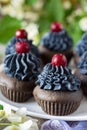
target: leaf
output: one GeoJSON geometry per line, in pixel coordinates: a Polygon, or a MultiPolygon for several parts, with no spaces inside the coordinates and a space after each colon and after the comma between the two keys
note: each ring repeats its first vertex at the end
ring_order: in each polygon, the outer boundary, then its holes
{"type": "Polygon", "coordinates": [[[37,0],[25,0],[25,4],[30,5],[31,6],[37,2],[37,0]]]}
{"type": "Polygon", "coordinates": [[[0,42],[6,44],[7,41],[13,36],[14,36],[16,30],[20,28],[21,28],[21,21],[15,18],[10,17],[10,16],[7,15],[5,16],[1,19],[0,20],[0,42]]]}
{"type": "Polygon", "coordinates": [[[39,25],[39,29],[40,33],[41,33],[45,32],[49,30],[50,21],[45,19],[44,18],[44,17],[40,19],[38,23],[39,25]]]}
{"type": "Polygon", "coordinates": [[[47,0],[49,1],[45,3],[46,8],[46,12],[52,20],[53,21],[63,21],[64,17],[64,10],[62,5],[62,1],[60,0],[47,0]]]}
{"type": "Polygon", "coordinates": [[[44,32],[45,32],[49,30],[50,30],[50,26],[53,21],[59,21],[63,23],[64,19],[64,14],[65,14],[62,4],[61,0],[47,0],[49,1],[45,0],[44,0],[44,4],[42,12],[40,12],[40,17],[37,23],[39,24],[39,31],[41,36],[44,32]]]}
{"type": "Polygon", "coordinates": [[[74,41],[74,46],[75,46],[81,37],[82,36],[82,32],[80,28],[78,22],[80,22],[76,19],[75,21],[68,26],[68,29],[69,33],[72,37],[74,41]]]}
{"type": "Polygon", "coordinates": [[[55,0],[54,5],[54,9],[53,13],[54,11],[55,20],[57,21],[61,21],[62,23],[64,16],[64,11],[61,0],[55,0]]]}

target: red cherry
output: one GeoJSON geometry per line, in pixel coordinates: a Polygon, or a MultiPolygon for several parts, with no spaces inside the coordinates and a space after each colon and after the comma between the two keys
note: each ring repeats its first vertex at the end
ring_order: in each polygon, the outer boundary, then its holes
{"type": "Polygon", "coordinates": [[[51,31],[54,32],[60,32],[63,28],[62,24],[58,22],[53,22],[51,25],[51,31]]]}
{"type": "Polygon", "coordinates": [[[15,35],[16,35],[17,38],[27,38],[27,34],[28,35],[26,31],[24,29],[21,29],[17,30],[15,35]]]}
{"type": "Polygon", "coordinates": [[[67,61],[66,57],[62,54],[55,54],[52,58],[52,63],[51,61],[52,65],[57,66],[61,66],[65,67],[67,65],[67,61]]]}
{"type": "Polygon", "coordinates": [[[22,42],[18,42],[15,44],[15,48],[17,53],[28,53],[30,49],[30,47],[28,43],[23,41],[22,42]]]}

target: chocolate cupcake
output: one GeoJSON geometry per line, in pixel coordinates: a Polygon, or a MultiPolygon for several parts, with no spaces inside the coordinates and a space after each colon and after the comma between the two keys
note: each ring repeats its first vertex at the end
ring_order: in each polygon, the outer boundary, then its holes
{"type": "Polygon", "coordinates": [[[54,115],[67,115],[74,112],[79,106],[82,98],[82,93],[80,89],[80,81],[77,77],[73,75],[71,71],[66,65],[66,57],[64,55],[60,54],[55,54],[52,59],[52,63],[48,63],[44,68],[41,74],[38,76],[37,85],[34,90],[33,93],[35,99],[38,104],[42,107],[43,111],[44,111],[49,114],[54,115]]]}
{"type": "Polygon", "coordinates": [[[78,67],[75,72],[75,74],[81,81],[81,89],[82,89],[85,96],[87,97],[87,51],[85,52],[84,53],[81,58],[79,62],[77,67],[78,67]]]}
{"type": "Polygon", "coordinates": [[[74,50],[74,59],[76,66],[80,60],[81,57],[86,50],[87,52],[87,32],[85,33],[84,34],[81,39],[81,41],[80,39],[76,46],[74,50]]]}
{"type": "Polygon", "coordinates": [[[11,39],[10,40],[7,44],[5,53],[6,55],[14,53],[16,53],[15,48],[15,44],[18,42],[27,42],[29,45],[31,49],[30,48],[31,53],[35,54],[38,58],[39,57],[39,53],[38,49],[35,45],[31,44],[34,42],[32,40],[28,40],[27,37],[28,34],[27,33],[24,29],[19,29],[21,30],[17,30],[15,35],[16,36],[11,39]]]}
{"type": "Polygon", "coordinates": [[[73,44],[73,40],[72,39],[68,34],[66,30],[64,29],[63,28],[61,24],[57,22],[53,22],[55,23],[52,23],[51,27],[51,31],[45,34],[42,38],[40,42],[40,46],[38,47],[39,51],[42,61],[42,62],[45,66],[45,64],[51,62],[51,59],[53,55],[57,53],[61,53],[65,55],[67,58],[68,62],[69,62],[73,54],[72,48],[73,44]]]}
{"type": "Polygon", "coordinates": [[[35,86],[35,82],[38,74],[39,74],[39,71],[40,63],[37,57],[35,56],[30,52],[29,53],[30,48],[28,43],[26,42],[18,42],[18,44],[17,42],[15,46],[16,50],[16,53],[11,54],[7,55],[6,56],[4,62],[4,68],[2,72],[0,72],[0,86],[2,94],[9,99],[16,102],[22,102],[26,101],[32,96],[32,92],[35,86]]]}

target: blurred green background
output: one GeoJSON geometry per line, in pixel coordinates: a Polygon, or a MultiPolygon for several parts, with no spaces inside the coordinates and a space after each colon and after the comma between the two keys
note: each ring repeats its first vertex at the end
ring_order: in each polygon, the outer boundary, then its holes
{"type": "Polygon", "coordinates": [[[0,0],[0,43],[5,44],[6,44],[9,39],[13,36],[15,35],[15,31],[20,28],[25,28],[28,32],[29,36],[28,37],[33,39],[34,41],[35,39],[35,43],[38,44],[41,37],[47,30],[48,32],[50,28],[50,24],[54,21],[58,21],[61,22],[73,38],[74,40],[75,45],[77,42],[81,37],[83,33],[87,31],[87,0],[0,0]]]}

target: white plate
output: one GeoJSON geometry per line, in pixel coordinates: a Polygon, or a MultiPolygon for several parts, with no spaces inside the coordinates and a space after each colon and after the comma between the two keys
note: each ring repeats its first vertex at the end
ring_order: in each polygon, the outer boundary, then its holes
{"type": "MultiPolygon", "coordinates": [[[[26,107],[28,111],[27,112],[28,115],[39,118],[48,119],[56,119],[70,121],[80,121],[87,120],[87,99],[84,98],[81,103],[78,109],[74,113],[67,116],[52,116],[45,113],[41,108],[35,101],[34,98],[32,98],[26,102],[24,103],[16,103],[9,100],[3,96],[1,92],[0,93],[0,104],[4,105],[6,109],[7,107],[8,109],[11,108],[11,109],[16,111],[18,108],[22,107],[26,107]]],[[[0,65],[0,73],[3,69],[3,65],[4,64],[0,65]]],[[[73,66],[72,68],[74,68],[73,66]]]]}
{"type": "Polygon", "coordinates": [[[28,101],[24,103],[15,103],[11,101],[10,101],[1,94],[1,91],[0,94],[0,104],[1,104],[8,108],[9,106],[12,110],[16,110],[15,111],[19,108],[22,107],[26,107],[28,111],[27,112],[28,115],[35,117],[46,119],[56,119],[70,121],[78,121],[87,120],[87,99],[84,98],[82,101],[80,106],[77,110],[77,111],[74,112],[74,113],[67,116],[53,116],[49,115],[42,111],[41,107],[35,102],[33,98],[32,98],[28,101]]]}

